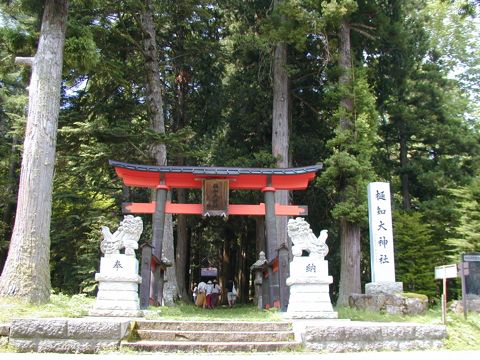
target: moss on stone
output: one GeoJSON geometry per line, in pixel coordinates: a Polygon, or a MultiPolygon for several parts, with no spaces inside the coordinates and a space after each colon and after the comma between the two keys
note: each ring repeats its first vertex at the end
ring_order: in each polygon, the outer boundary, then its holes
{"type": "Polygon", "coordinates": [[[426,295],[417,293],[408,292],[404,292],[397,294],[405,298],[415,298],[421,300],[428,301],[428,297],[426,295]]]}

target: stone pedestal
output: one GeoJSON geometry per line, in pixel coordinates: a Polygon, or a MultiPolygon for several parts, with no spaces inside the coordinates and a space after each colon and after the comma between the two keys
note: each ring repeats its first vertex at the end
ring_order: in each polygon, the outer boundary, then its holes
{"type": "Polygon", "coordinates": [[[332,276],[328,276],[328,262],[319,256],[309,256],[305,257],[294,257],[290,265],[290,276],[287,280],[287,285],[290,286],[290,296],[286,316],[290,318],[301,318],[306,319],[310,318],[321,319],[334,319],[339,316],[333,309],[329,294],[329,286],[333,281],[332,276]]]}
{"type": "Polygon", "coordinates": [[[404,292],[403,291],[403,282],[381,281],[383,282],[373,282],[365,284],[365,295],[374,295],[383,294],[392,295],[404,292]]]}
{"type": "Polygon", "coordinates": [[[415,295],[411,294],[407,296],[403,294],[403,283],[391,281],[378,281],[365,284],[365,294],[351,294],[349,297],[349,306],[361,310],[365,310],[390,314],[414,315],[423,314],[428,310],[428,297],[419,294],[415,295]]]}
{"type": "Polygon", "coordinates": [[[143,312],[140,310],[140,306],[138,294],[138,286],[141,282],[141,278],[138,274],[139,267],[138,260],[133,256],[121,254],[109,254],[101,258],[100,268],[100,272],[95,274],[95,278],[99,283],[99,289],[94,307],[90,312],[90,316],[107,316],[130,317],[136,317],[143,316],[143,312]]]}

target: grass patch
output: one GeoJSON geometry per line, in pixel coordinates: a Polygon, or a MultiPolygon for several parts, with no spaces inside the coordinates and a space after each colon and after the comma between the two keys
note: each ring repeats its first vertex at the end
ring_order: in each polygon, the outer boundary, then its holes
{"type": "Polygon", "coordinates": [[[52,294],[49,303],[40,305],[35,305],[24,302],[16,298],[10,297],[0,297],[0,322],[7,323],[16,318],[25,318],[36,317],[40,318],[51,317],[81,317],[87,315],[95,300],[96,299],[81,295],[68,296],[63,294],[52,294]]]}
{"type": "Polygon", "coordinates": [[[348,319],[358,321],[388,322],[412,322],[428,324],[437,325],[441,324],[441,313],[439,309],[429,309],[426,314],[422,315],[412,316],[400,315],[396,315],[381,313],[365,310],[359,310],[351,308],[344,307],[342,308],[337,308],[336,310],[340,319],[348,319]]]}
{"type": "Polygon", "coordinates": [[[476,313],[469,313],[465,321],[463,314],[447,313],[448,338],[445,343],[445,348],[452,350],[480,350],[480,314],[476,313]]]}
{"type": "Polygon", "coordinates": [[[8,345],[8,341],[7,337],[0,337],[0,353],[4,353],[9,352],[9,353],[13,352],[17,352],[17,349],[12,346],[9,343],[8,345]]]}
{"type": "MultiPolygon", "coordinates": [[[[229,320],[252,321],[281,321],[281,313],[275,309],[271,310],[260,310],[252,304],[238,304],[231,308],[227,306],[220,306],[213,310],[203,309],[190,304],[181,303],[173,307],[150,307],[145,313],[145,319],[189,320],[229,320]]],[[[52,294],[49,303],[41,305],[32,305],[15,298],[4,298],[0,297],[0,322],[7,323],[16,318],[25,318],[70,317],[80,317],[88,315],[89,310],[93,307],[95,298],[79,295],[69,296],[62,294],[52,294]]]]}
{"type": "Polygon", "coordinates": [[[145,319],[161,319],[190,321],[236,320],[239,321],[278,321],[282,320],[280,313],[276,309],[270,310],[260,310],[255,306],[250,304],[246,305],[242,304],[238,304],[232,308],[228,308],[228,306],[220,306],[212,310],[200,308],[189,304],[179,304],[173,307],[162,307],[160,308],[150,307],[145,315],[145,319]]]}

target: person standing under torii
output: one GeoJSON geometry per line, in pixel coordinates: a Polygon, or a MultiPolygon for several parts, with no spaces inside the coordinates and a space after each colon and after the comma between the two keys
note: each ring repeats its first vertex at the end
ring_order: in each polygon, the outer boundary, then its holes
{"type": "Polygon", "coordinates": [[[206,284],[204,281],[200,281],[197,288],[198,290],[197,296],[196,299],[196,303],[195,303],[197,306],[205,308],[206,304],[206,284]]]}
{"type": "Polygon", "coordinates": [[[233,280],[229,280],[226,285],[227,295],[228,304],[231,309],[235,304],[237,296],[237,292],[233,280]]]}
{"type": "MultiPolygon", "coordinates": [[[[211,280],[209,280],[206,285],[206,308],[210,309],[214,308],[212,306],[212,293],[214,286],[211,280]]],[[[205,306],[204,307],[205,309],[205,306]]]]}
{"type": "Polygon", "coordinates": [[[213,280],[213,286],[211,298],[211,302],[212,308],[214,308],[218,305],[219,297],[221,293],[221,287],[218,283],[217,280],[213,280]]]}

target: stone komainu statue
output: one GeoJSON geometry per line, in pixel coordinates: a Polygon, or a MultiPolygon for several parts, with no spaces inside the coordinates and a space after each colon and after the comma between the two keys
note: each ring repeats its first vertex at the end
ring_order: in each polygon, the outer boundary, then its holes
{"type": "Polygon", "coordinates": [[[107,226],[102,226],[103,239],[100,245],[101,250],[105,255],[114,254],[119,254],[121,248],[125,248],[125,255],[135,256],[135,249],[138,249],[138,242],[143,230],[143,223],[141,217],[135,217],[132,215],[126,215],[117,230],[112,234],[110,230],[107,226]]]}
{"type": "Polygon", "coordinates": [[[328,236],[328,230],[322,230],[318,238],[313,233],[308,223],[301,217],[294,219],[290,219],[288,222],[288,234],[291,239],[293,244],[292,249],[293,256],[304,256],[308,254],[307,256],[317,256],[323,258],[327,255],[329,250],[326,244],[326,240],[328,236]]]}

